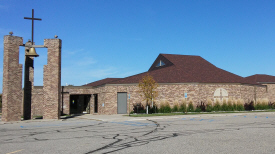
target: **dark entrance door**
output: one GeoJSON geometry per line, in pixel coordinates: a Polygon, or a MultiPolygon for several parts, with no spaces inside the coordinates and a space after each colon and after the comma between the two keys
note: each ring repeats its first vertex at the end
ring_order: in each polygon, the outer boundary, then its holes
{"type": "Polygon", "coordinates": [[[94,113],[98,113],[98,94],[94,94],[94,113]]]}
{"type": "Polygon", "coordinates": [[[127,93],[117,93],[117,113],[120,114],[126,114],[127,112],[127,93]]]}
{"type": "Polygon", "coordinates": [[[76,114],[89,113],[90,108],[88,107],[90,107],[89,103],[90,105],[90,99],[91,95],[70,95],[70,114],[76,114]]]}

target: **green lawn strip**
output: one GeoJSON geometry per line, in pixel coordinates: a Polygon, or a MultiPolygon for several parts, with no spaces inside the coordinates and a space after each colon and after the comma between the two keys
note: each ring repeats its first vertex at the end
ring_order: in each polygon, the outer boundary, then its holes
{"type": "Polygon", "coordinates": [[[43,119],[43,116],[33,116],[33,119],[43,119]]]}
{"type": "MultiPolygon", "coordinates": [[[[205,114],[219,114],[234,113],[245,113],[260,112],[275,112],[275,110],[256,110],[252,111],[226,111],[210,112],[196,112],[180,113],[162,113],[146,114],[131,114],[130,113],[130,117],[145,117],[160,116],[167,116],[182,115],[190,115],[205,114]]],[[[125,116],[129,116],[129,115],[123,115],[125,116]]]]}

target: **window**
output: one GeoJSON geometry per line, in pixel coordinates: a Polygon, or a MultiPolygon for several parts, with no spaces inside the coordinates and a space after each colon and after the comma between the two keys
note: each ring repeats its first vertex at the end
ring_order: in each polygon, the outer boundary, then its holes
{"type": "Polygon", "coordinates": [[[166,64],[164,62],[160,60],[159,63],[157,63],[156,67],[164,66],[166,64]]]}
{"type": "Polygon", "coordinates": [[[223,102],[223,100],[229,101],[228,100],[228,93],[225,89],[221,88],[220,88],[216,89],[216,91],[214,93],[214,101],[215,103],[218,99],[220,101],[218,102],[223,102]]]}

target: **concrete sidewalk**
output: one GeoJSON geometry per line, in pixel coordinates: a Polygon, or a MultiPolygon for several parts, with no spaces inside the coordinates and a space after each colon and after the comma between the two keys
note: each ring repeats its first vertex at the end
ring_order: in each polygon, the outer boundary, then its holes
{"type": "Polygon", "coordinates": [[[128,114],[123,114],[105,115],[100,115],[86,114],[79,116],[78,116],[74,118],[85,119],[101,121],[132,121],[147,120],[162,119],[166,119],[185,118],[193,118],[197,117],[208,118],[212,117],[229,116],[233,116],[252,115],[270,115],[275,114],[275,112],[246,112],[244,113],[229,113],[211,114],[191,114],[183,115],[165,116],[159,116],[141,117],[129,117],[128,114]]]}
{"type": "Polygon", "coordinates": [[[197,117],[204,118],[218,117],[225,116],[235,116],[254,115],[259,115],[257,116],[264,115],[274,115],[275,113],[275,112],[245,112],[243,113],[230,113],[210,114],[190,114],[184,115],[164,116],[160,116],[140,117],[129,117],[128,114],[124,114],[104,115],[97,115],[89,114],[77,115],[69,117],[60,117],[62,118],[58,120],[50,119],[46,120],[42,119],[26,120],[10,122],[5,122],[1,121],[1,115],[0,118],[0,124],[4,124],[21,123],[41,122],[56,121],[64,121],[68,119],[83,119],[101,121],[107,121],[105,122],[112,121],[134,121],[147,120],[166,119],[188,118],[199,118],[197,117]]]}

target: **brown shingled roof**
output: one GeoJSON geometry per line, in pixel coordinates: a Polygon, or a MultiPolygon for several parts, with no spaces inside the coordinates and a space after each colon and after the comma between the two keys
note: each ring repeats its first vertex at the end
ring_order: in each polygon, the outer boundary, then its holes
{"type": "Polygon", "coordinates": [[[168,54],[160,54],[150,68],[148,72],[146,72],[114,81],[109,84],[119,84],[134,83],[138,83],[142,78],[142,77],[148,73],[153,76],[157,83],[188,83],[192,82],[207,83],[242,83],[243,79],[242,77],[221,69],[215,66],[201,57],[199,56],[180,55],[168,54]],[[166,65],[158,67],[155,67],[160,60],[164,62],[166,65]]]}
{"type": "Polygon", "coordinates": [[[124,78],[108,78],[91,83],[85,86],[97,86],[107,84],[123,84],[138,83],[146,74],[150,74],[154,78],[157,83],[217,83],[238,83],[255,84],[259,84],[259,82],[275,82],[275,76],[265,75],[255,75],[244,78],[242,77],[224,70],[217,67],[206,60],[199,56],[184,55],[166,54],[159,54],[159,55],[154,62],[147,72],[142,73],[124,78]],[[166,65],[157,67],[155,66],[161,61],[166,65]]]}
{"type": "Polygon", "coordinates": [[[268,75],[264,74],[254,74],[256,75],[249,76],[245,78],[244,79],[245,82],[250,83],[275,83],[275,76],[268,75]]]}
{"type": "Polygon", "coordinates": [[[94,86],[94,87],[106,84],[116,80],[122,79],[120,78],[106,78],[101,80],[100,80],[86,84],[87,85],[82,85],[85,86],[94,86]]]}

